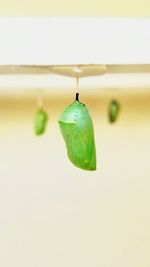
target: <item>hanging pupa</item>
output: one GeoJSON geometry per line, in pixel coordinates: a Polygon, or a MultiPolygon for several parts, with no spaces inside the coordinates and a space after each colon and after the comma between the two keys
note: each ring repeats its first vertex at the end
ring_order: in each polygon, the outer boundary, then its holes
{"type": "Polygon", "coordinates": [[[117,121],[119,115],[120,109],[120,105],[118,101],[114,100],[112,100],[109,105],[108,110],[108,116],[110,123],[113,123],[117,121]]]}
{"type": "Polygon", "coordinates": [[[45,131],[48,118],[48,116],[46,112],[46,111],[43,110],[43,108],[42,108],[38,109],[38,110],[36,114],[35,123],[35,134],[38,135],[42,135],[45,131]]]}
{"type": "Polygon", "coordinates": [[[70,160],[73,164],[79,168],[86,170],[96,170],[96,153],[94,135],[93,125],[92,120],[87,109],[84,104],[83,104],[78,100],[78,96],[79,94],[77,92],[76,96],[76,100],[70,105],[66,107],[59,120],[59,123],[60,129],[67,147],[67,153],[70,160]]]}

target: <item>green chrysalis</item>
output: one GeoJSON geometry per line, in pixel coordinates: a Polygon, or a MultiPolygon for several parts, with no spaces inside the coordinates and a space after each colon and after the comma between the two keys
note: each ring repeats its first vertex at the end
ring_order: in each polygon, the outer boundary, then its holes
{"type": "Polygon", "coordinates": [[[109,121],[112,123],[116,122],[117,121],[120,110],[120,106],[118,102],[116,100],[112,100],[109,105],[108,112],[109,121]]]}
{"type": "Polygon", "coordinates": [[[74,165],[82,169],[87,170],[96,170],[96,153],[94,135],[93,125],[92,120],[87,109],[84,104],[78,101],[78,94],[76,94],[76,100],[70,105],[66,107],[59,120],[59,123],[60,129],[67,147],[67,153],[70,160],[74,165]]]}
{"type": "Polygon", "coordinates": [[[35,131],[36,135],[42,135],[45,131],[48,118],[48,116],[46,112],[42,109],[39,109],[37,112],[35,120],[35,131]]]}

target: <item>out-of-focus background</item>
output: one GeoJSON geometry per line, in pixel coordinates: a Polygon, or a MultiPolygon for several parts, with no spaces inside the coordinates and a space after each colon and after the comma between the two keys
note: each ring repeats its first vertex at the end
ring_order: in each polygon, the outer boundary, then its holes
{"type": "Polygon", "coordinates": [[[150,214],[149,210],[150,200],[150,98],[150,91],[141,88],[141,90],[99,90],[91,92],[81,89],[81,99],[87,106],[93,119],[97,152],[97,171],[93,172],[84,171],[73,166],[67,158],[65,145],[60,133],[57,120],[65,107],[73,101],[74,93],[63,91],[59,94],[43,94],[44,105],[49,115],[49,121],[46,133],[40,137],[35,137],[33,127],[34,117],[37,110],[37,93],[15,92],[7,95],[3,94],[0,98],[0,214],[0,266],[7,267],[11,266],[20,267],[46,267],[50,266],[57,267],[63,266],[68,267],[84,266],[89,267],[118,267],[122,266],[129,267],[148,267],[150,263],[149,247],[150,241],[150,214]],[[113,125],[109,124],[107,116],[107,110],[109,102],[113,97],[121,103],[121,111],[118,121],[113,125]]]}
{"type": "MultiPolygon", "coordinates": [[[[0,95],[0,239],[0,267],[114,267],[150,267],[150,256],[149,252],[150,242],[150,133],[150,88],[134,90],[128,90],[124,89],[96,90],[80,90],[81,101],[85,103],[91,114],[94,125],[97,154],[97,171],[91,172],[81,170],[72,165],[67,157],[65,145],[58,127],[58,118],[65,107],[73,101],[75,92],[64,89],[60,94],[49,91],[49,93],[43,93],[43,104],[49,115],[49,120],[45,134],[40,137],[35,136],[33,127],[37,106],[38,92],[14,91],[7,94],[3,91],[0,95]],[[110,100],[115,98],[121,103],[121,112],[118,120],[113,126],[108,122],[107,111],[110,100]]],[[[1,0],[0,5],[0,16],[113,16],[122,16],[137,17],[150,16],[150,0],[134,1],[107,0],[103,1],[95,0],[91,1],[79,0],[73,2],[68,0],[59,1],[1,0]]]]}
{"type": "Polygon", "coordinates": [[[120,16],[136,16],[140,17],[145,16],[150,16],[150,4],[149,0],[142,0],[144,1],[138,0],[139,1],[133,0],[134,1],[126,0],[107,0],[103,1],[95,0],[91,1],[81,0],[72,1],[68,0],[60,0],[62,1],[56,0],[55,1],[49,0],[18,0],[0,0],[0,16],[70,16],[120,16]]]}

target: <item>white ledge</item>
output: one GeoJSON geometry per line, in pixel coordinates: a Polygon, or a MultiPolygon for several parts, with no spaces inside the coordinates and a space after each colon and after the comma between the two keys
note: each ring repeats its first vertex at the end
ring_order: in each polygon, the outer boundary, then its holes
{"type": "Polygon", "coordinates": [[[146,18],[137,19],[135,18],[57,18],[0,18],[0,65],[53,65],[88,64],[150,64],[150,19],[146,18]]]}

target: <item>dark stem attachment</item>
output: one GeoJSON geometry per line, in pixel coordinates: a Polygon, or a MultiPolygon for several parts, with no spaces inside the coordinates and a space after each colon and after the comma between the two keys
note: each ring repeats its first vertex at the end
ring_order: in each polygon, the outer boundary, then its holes
{"type": "Polygon", "coordinates": [[[79,93],[76,93],[76,101],[79,101],[79,93]]]}

